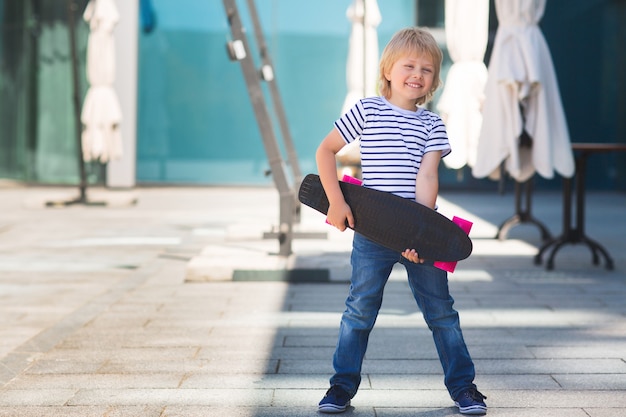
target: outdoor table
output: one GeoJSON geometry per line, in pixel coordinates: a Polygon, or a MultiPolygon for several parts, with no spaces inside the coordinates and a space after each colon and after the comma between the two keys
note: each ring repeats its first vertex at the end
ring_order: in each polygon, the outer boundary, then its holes
{"type": "Polygon", "coordinates": [[[608,252],[603,246],[588,237],[585,233],[585,176],[587,159],[592,153],[626,151],[626,144],[608,143],[573,143],[572,148],[575,153],[575,159],[576,169],[573,178],[563,178],[563,230],[561,235],[544,243],[535,257],[535,264],[541,264],[543,253],[552,248],[546,264],[546,269],[550,270],[554,269],[554,258],[558,250],[565,244],[586,244],[592,252],[594,266],[599,263],[599,253],[606,259],[606,269],[612,270],[614,266],[613,261],[608,252]],[[572,226],[572,181],[575,181],[576,205],[576,224],[572,226]]]}

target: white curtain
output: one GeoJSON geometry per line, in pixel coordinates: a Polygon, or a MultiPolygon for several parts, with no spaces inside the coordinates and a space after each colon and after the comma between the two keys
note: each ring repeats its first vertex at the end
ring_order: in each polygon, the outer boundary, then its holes
{"type": "Polygon", "coordinates": [[[545,178],[552,178],[555,171],[566,178],[574,174],[574,162],[567,125],[553,65],[548,46],[538,24],[544,13],[546,0],[496,0],[495,5],[499,24],[489,65],[481,132],[478,140],[477,159],[471,174],[478,178],[489,177],[499,179],[499,167],[504,161],[506,170],[517,182],[524,182],[537,173],[545,178]],[[520,146],[519,139],[525,129],[532,141],[532,146],[520,146]]]}
{"type": "Polygon", "coordinates": [[[489,0],[445,0],[445,30],[448,51],[453,62],[444,83],[444,89],[437,107],[446,125],[452,151],[443,161],[448,168],[459,169],[466,165],[473,166],[476,160],[476,149],[482,121],[482,106],[487,75],[487,69],[483,62],[488,38],[489,0]]]}

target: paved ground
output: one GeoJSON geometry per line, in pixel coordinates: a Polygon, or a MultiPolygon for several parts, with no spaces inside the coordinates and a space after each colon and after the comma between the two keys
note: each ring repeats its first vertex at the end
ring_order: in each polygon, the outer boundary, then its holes
{"type": "MultiPolygon", "coordinates": [[[[0,189],[0,416],[217,416],[221,417],[314,416],[332,370],[331,359],[346,290],[350,234],[329,230],[319,215],[304,208],[301,231],[329,232],[326,240],[294,240],[294,256],[283,262],[276,260],[277,241],[260,239],[278,220],[278,196],[272,189],[222,188],[143,188],[127,192],[94,190],[89,197],[109,201],[106,207],[43,208],[43,202],[67,198],[73,189],[5,187],[0,189]],[[271,270],[282,265],[328,269],[330,283],[292,283],[276,281],[217,281],[237,271],[271,270]]],[[[488,396],[489,415],[525,417],[626,417],[626,194],[588,194],[588,234],[609,248],[615,262],[615,271],[592,265],[590,251],[582,245],[564,247],[558,254],[553,272],[532,263],[540,241],[538,229],[528,224],[512,229],[506,242],[493,240],[499,224],[513,213],[513,196],[493,193],[442,193],[441,212],[473,219],[474,252],[449,278],[469,348],[477,366],[479,389],[488,396]]],[[[373,333],[365,364],[363,385],[347,415],[384,417],[399,416],[441,417],[458,415],[444,389],[441,371],[429,333],[412,300],[400,269],[389,282],[380,319],[373,333]]],[[[532,213],[557,235],[561,226],[561,203],[559,193],[536,193],[532,213]]]]}

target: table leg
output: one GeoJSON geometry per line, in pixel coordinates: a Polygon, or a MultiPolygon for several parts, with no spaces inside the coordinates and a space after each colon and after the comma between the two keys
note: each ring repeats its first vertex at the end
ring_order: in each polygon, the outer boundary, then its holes
{"type": "Polygon", "coordinates": [[[533,217],[531,213],[532,199],[532,179],[531,179],[523,183],[515,182],[515,214],[503,222],[499,227],[495,238],[501,240],[505,240],[511,228],[522,223],[532,223],[540,229],[542,241],[547,241],[553,238],[547,228],[539,221],[533,217]],[[522,188],[524,188],[526,204],[524,209],[521,202],[522,196],[522,188]]]}
{"type": "Polygon", "coordinates": [[[602,255],[605,259],[605,265],[607,270],[612,270],[614,266],[613,261],[605,248],[595,241],[589,238],[585,234],[585,182],[586,160],[589,154],[583,151],[576,159],[575,186],[576,184],[576,225],[572,228],[572,180],[567,178],[563,179],[563,233],[557,238],[546,242],[539,250],[535,258],[535,264],[541,264],[543,253],[552,247],[550,254],[546,263],[546,269],[551,270],[554,268],[554,258],[559,249],[566,244],[575,244],[582,243],[587,245],[592,253],[592,261],[594,265],[599,265],[599,259],[598,254],[602,255]]]}
{"type": "Polygon", "coordinates": [[[546,270],[552,270],[554,266],[554,258],[558,250],[566,243],[573,241],[575,232],[572,228],[571,223],[572,201],[572,188],[571,179],[567,178],[563,178],[562,222],[562,234],[555,239],[551,239],[542,245],[534,259],[535,264],[541,264],[543,253],[552,248],[550,255],[546,264],[546,270]]]}
{"type": "Polygon", "coordinates": [[[598,253],[600,253],[605,259],[605,266],[607,270],[614,270],[614,265],[613,261],[608,252],[604,247],[597,242],[585,236],[582,237],[584,241],[591,250],[593,254],[593,264],[598,266],[599,262],[598,253]]]}

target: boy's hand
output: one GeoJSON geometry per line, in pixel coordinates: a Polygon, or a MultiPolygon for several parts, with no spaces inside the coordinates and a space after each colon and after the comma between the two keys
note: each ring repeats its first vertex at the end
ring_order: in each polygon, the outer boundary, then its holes
{"type": "Polygon", "coordinates": [[[348,224],[352,228],[354,228],[354,218],[351,210],[348,204],[344,202],[343,204],[333,204],[329,205],[327,216],[327,222],[341,231],[344,231],[348,224]]]}
{"type": "Polygon", "coordinates": [[[413,249],[406,249],[402,254],[403,257],[414,263],[423,263],[425,259],[420,259],[418,253],[413,249]]]}

